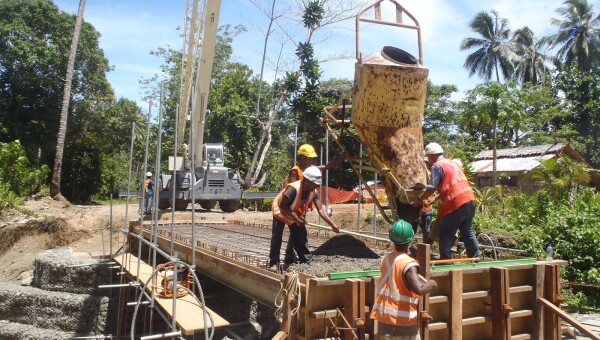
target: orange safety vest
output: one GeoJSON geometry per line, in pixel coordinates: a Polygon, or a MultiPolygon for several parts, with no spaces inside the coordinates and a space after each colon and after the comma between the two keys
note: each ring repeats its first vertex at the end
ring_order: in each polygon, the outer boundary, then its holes
{"type": "Polygon", "coordinates": [[[440,165],[444,173],[444,179],[439,185],[438,190],[441,203],[438,210],[441,216],[445,216],[454,211],[464,204],[474,200],[474,194],[468,180],[463,172],[454,161],[443,158],[437,161],[435,165],[440,165]]]}
{"type": "Polygon", "coordinates": [[[298,179],[300,182],[303,178],[303,171],[300,167],[299,165],[295,165],[290,171],[292,170],[296,170],[298,174],[298,179]]]}
{"type": "Polygon", "coordinates": [[[422,207],[421,212],[424,213],[431,211],[433,208],[433,201],[429,202],[429,200],[425,200],[424,205],[422,207]]]}
{"type": "Polygon", "coordinates": [[[284,215],[280,209],[280,205],[283,198],[284,194],[288,187],[293,186],[296,190],[296,195],[290,207],[292,212],[299,216],[304,216],[311,205],[316,195],[316,191],[314,190],[310,192],[303,205],[301,201],[302,195],[302,181],[296,181],[286,185],[286,186],[278,195],[273,201],[272,208],[273,216],[287,225],[291,225],[297,223],[292,217],[284,215]]]}
{"type": "MultiPolygon", "coordinates": [[[[300,166],[296,164],[294,167],[292,167],[288,173],[292,171],[292,170],[296,170],[297,174],[298,174],[298,180],[300,180],[300,182],[303,178],[303,171],[300,167],[300,166]]],[[[288,178],[283,182],[284,186],[290,183],[287,181],[289,180],[289,176],[288,174],[288,178]]]]}
{"type": "Polygon", "coordinates": [[[406,271],[411,267],[418,266],[418,262],[405,253],[394,251],[383,258],[381,265],[381,276],[375,302],[370,317],[386,324],[400,326],[416,326],[418,322],[418,295],[407,288],[404,282],[403,277],[406,271]]]}

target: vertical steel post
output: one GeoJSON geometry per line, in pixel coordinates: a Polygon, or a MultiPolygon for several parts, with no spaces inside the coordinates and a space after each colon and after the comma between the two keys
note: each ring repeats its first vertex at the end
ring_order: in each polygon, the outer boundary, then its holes
{"type": "MultiPolygon", "coordinates": [[[[320,149],[320,153],[319,155],[320,161],[320,165],[323,165],[323,148],[321,145],[320,149]]],[[[321,183],[319,187],[319,195],[321,196],[323,191],[323,189],[322,180],[321,183]]],[[[318,224],[321,224],[321,217],[319,213],[318,224]]],[[[320,196],[321,202],[323,202],[323,198],[320,196]]]]}
{"type": "MultiPolygon", "coordinates": [[[[196,96],[194,95],[191,99],[191,106],[192,108],[190,116],[191,121],[190,128],[190,134],[192,142],[190,146],[191,158],[190,165],[191,163],[191,175],[192,191],[191,195],[192,203],[192,267],[195,271],[196,265],[196,259],[195,252],[196,242],[195,227],[196,229],[195,220],[195,189],[196,180],[195,176],[196,160],[196,147],[203,149],[203,145],[196,145],[196,136],[195,138],[196,131],[195,126],[197,118],[195,114],[196,96]]],[[[196,89],[194,85],[191,93],[195,93],[196,89]]],[[[202,156],[200,160],[201,161],[203,160],[202,156]]]]}
{"type": "MultiPolygon", "coordinates": [[[[329,191],[329,170],[326,170],[326,178],[325,193],[326,211],[328,215],[331,215],[330,212],[329,191]]],[[[329,161],[329,132],[326,128],[326,148],[325,159],[325,163],[326,165],[329,161]]]]}
{"type": "MultiPolygon", "coordinates": [[[[359,162],[359,163],[361,167],[359,170],[359,175],[360,173],[358,185],[358,205],[357,224],[357,232],[360,232],[361,211],[362,191],[362,179],[361,181],[362,175],[362,159],[359,162]]],[[[360,144],[359,151],[359,158],[362,158],[362,149],[362,144],[360,144]]]]}
{"type": "MultiPolygon", "coordinates": [[[[152,101],[150,98],[149,106],[147,126],[146,137],[146,141],[144,161],[144,169],[141,178],[142,178],[141,185],[142,197],[140,200],[140,216],[139,223],[140,227],[139,232],[139,236],[143,238],[143,225],[144,207],[145,193],[143,189],[144,187],[146,173],[148,169],[148,150],[149,146],[150,126],[152,101]]],[[[138,259],[141,259],[141,253],[142,243],[140,239],[138,239],[138,259]]],[[[140,264],[139,261],[137,265],[136,278],[136,282],[139,282],[140,264]]],[[[123,254],[123,264],[124,262],[124,253],[123,254]]]]}
{"type": "Polygon", "coordinates": [[[296,123],[295,131],[294,146],[294,156],[293,163],[296,164],[297,155],[298,143],[298,123],[296,123]]]}
{"type": "Polygon", "coordinates": [[[109,249],[110,255],[112,258],[113,251],[112,253],[113,246],[113,242],[112,238],[113,234],[113,230],[112,211],[112,193],[111,195],[111,205],[110,214],[109,233],[109,249]]]}
{"type": "MultiPolygon", "coordinates": [[[[173,244],[174,232],[175,210],[176,191],[177,185],[176,187],[177,163],[177,159],[178,143],[174,143],[174,158],[173,171],[171,180],[172,186],[171,214],[171,226],[170,230],[171,234],[170,251],[170,255],[173,255],[173,251],[174,243],[173,244]]],[[[176,112],[176,122],[175,126],[178,126],[179,122],[180,107],[181,106],[177,105],[176,112]]],[[[178,131],[179,130],[175,129],[175,142],[178,138],[178,131]]]]}
{"type": "Polygon", "coordinates": [[[378,192],[378,187],[377,183],[378,181],[378,177],[377,173],[375,173],[374,182],[374,191],[375,195],[373,207],[373,234],[376,238],[377,234],[377,212],[378,192]]]}

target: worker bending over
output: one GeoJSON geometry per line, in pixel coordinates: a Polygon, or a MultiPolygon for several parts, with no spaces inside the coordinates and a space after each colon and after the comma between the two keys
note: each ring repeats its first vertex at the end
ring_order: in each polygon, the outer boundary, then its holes
{"type": "MultiPolygon", "coordinates": [[[[272,206],[273,216],[272,235],[269,259],[269,271],[277,271],[281,246],[282,235],[285,225],[289,226],[290,236],[291,241],[300,263],[308,263],[311,259],[311,254],[308,248],[308,243],[305,216],[309,207],[313,204],[321,217],[326,223],[330,225],[334,232],[338,233],[339,229],[335,223],[331,220],[321,205],[318,190],[322,180],[322,175],[320,170],[315,166],[310,166],[303,171],[303,179],[287,184],[275,199],[272,206]]],[[[284,265],[288,267],[291,263],[287,255],[284,261],[284,265]]]]}
{"type": "Polygon", "coordinates": [[[381,274],[376,297],[370,317],[378,321],[378,326],[375,335],[375,339],[405,339],[416,340],[420,339],[418,325],[418,297],[428,293],[438,286],[434,280],[427,281],[419,277],[418,271],[419,263],[408,255],[409,244],[415,236],[411,224],[403,220],[399,220],[394,223],[389,231],[389,238],[394,244],[395,249],[383,258],[381,264],[381,274]]]}
{"type": "Polygon", "coordinates": [[[442,147],[436,143],[430,143],[424,149],[429,162],[432,166],[430,179],[426,189],[412,204],[416,206],[423,205],[425,199],[429,198],[437,189],[439,194],[440,203],[438,209],[438,217],[443,218],[439,228],[440,259],[452,259],[451,248],[456,233],[459,229],[469,258],[480,257],[479,247],[472,225],[475,212],[475,204],[473,191],[462,169],[453,160],[444,158],[442,147]]]}
{"type": "MultiPolygon", "coordinates": [[[[298,162],[289,171],[287,180],[284,183],[284,185],[303,179],[303,171],[310,166],[314,165],[314,161],[318,156],[314,148],[309,144],[303,144],[298,148],[297,154],[298,162]]],[[[285,251],[284,263],[294,263],[297,259],[294,253],[291,233],[285,251]]],[[[318,169],[322,171],[329,170],[340,164],[344,159],[344,155],[343,155],[333,161],[324,165],[317,166],[318,169]]],[[[278,234],[274,237],[282,238],[282,234],[278,234]]],[[[312,209],[314,207],[310,206],[308,207],[312,209]]],[[[281,239],[277,242],[281,243],[281,239]]]]}

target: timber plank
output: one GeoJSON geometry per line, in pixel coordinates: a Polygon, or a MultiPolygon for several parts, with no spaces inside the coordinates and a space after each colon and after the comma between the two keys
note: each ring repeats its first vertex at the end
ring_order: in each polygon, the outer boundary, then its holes
{"type": "MultiPolygon", "coordinates": [[[[203,316],[203,309],[193,297],[189,294],[176,299],[176,322],[184,335],[191,335],[206,328],[203,316]]],[[[153,271],[151,266],[140,260],[134,255],[127,253],[123,262],[123,255],[116,255],[112,258],[121,265],[134,277],[136,277],[143,283],[149,280],[153,271]],[[138,262],[140,269],[139,276],[137,275],[138,262]]],[[[166,298],[155,295],[155,301],[168,316],[172,318],[173,306],[173,298],[166,298]]],[[[214,328],[223,328],[229,326],[229,322],[211,310],[207,307],[203,308],[209,313],[214,323],[214,328]]],[[[151,292],[153,288],[151,280],[145,288],[147,291],[151,292]]]]}

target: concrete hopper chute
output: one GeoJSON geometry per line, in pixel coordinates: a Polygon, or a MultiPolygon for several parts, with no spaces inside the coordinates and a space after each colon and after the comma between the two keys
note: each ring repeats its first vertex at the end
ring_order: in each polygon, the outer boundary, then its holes
{"type": "MultiPolygon", "coordinates": [[[[427,182],[427,171],[423,158],[423,144],[422,123],[426,97],[428,70],[422,66],[422,52],[420,28],[416,19],[394,0],[380,0],[362,9],[356,16],[356,58],[354,86],[351,93],[352,99],[352,107],[351,121],[362,145],[366,148],[373,172],[377,173],[384,184],[393,215],[385,219],[391,222],[398,218],[412,219],[418,216],[418,208],[411,207],[410,203],[425,189],[427,182]],[[391,46],[385,46],[378,52],[363,58],[360,49],[360,22],[380,24],[397,28],[417,30],[419,58],[399,48],[391,46]],[[385,1],[391,1],[396,7],[396,22],[381,21],[381,3],[385,1]],[[366,12],[374,12],[375,18],[363,18],[366,12]],[[404,16],[410,18],[413,23],[403,23],[404,16]]],[[[326,108],[327,117],[324,122],[336,123],[344,130],[348,122],[341,122],[333,114],[349,96],[348,93],[337,105],[326,108]]],[[[362,164],[354,167],[357,174],[362,177],[356,169],[366,170],[362,164]]],[[[336,139],[340,145],[344,143],[336,139]]],[[[352,159],[348,152],[346,156],[352,159]]],[[[379,206],[383,213],[384,208],[379,206]]]]}

